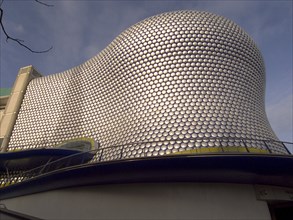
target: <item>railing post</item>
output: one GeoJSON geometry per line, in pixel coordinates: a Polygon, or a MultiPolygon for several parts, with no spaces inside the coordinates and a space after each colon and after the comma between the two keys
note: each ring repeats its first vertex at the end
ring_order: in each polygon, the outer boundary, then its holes
{"type": "Polygon", "coordinates": [[[221,140],[219,139],[215,139],[219,141],[220,147],[222,151],[223,153],[224,151],[223,146],[221,140]]]}
{"type": "Polygon", "coordinates": [[[11,184],[11,180],[8,168],[5,166],[7,179],[6,183],[7,183],[11,184]]]}
{"type": "Polygon", "coordinates": [[[122,145],[120,157],[120,159],[122,159],[123,153],[124,145],[122,145]]]}
{"type": "Polygon", "coordinates": [[[281,143],[289,155],[291,155],[291,153],[288,149],[284,143],[285,142],[281,142],[281,143]]]}
{"type": "Polygon", "coordinates": [[[262,141],[264,142],[266,149],[269,151],[270,155],[272,153],[265,140],[262,141]]]}
{"type": "Polygon", "coordinates": [[[101,150],[101,153],[98,161],[101,162],[104,149],[103,147],[101,150]]]}
{"type": "Polygon", "coordinates": [[[250,153],[250,152],[247,146],[245,141],[242,139],[240,140],[242,141],[247,152],[250,153]]]}

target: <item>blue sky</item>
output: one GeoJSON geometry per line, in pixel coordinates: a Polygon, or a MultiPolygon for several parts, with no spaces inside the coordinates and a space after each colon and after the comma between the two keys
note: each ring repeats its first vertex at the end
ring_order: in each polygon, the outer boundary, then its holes
{"type": "Polygon", "coordinates": [[[47,7],[30,0],[5,0],[2,6],[4,11],[3,22],[8,33],[12,36],[24,40],[27,45],[36,50],[46,49],[53,45],[51,52],[43,54],[34,54],[19,46],[11,41],[6,42],[3,33],[1,33],[0,64],[0,87],[11,87],[20,68],[32,64],[43,76],[63,71],[80,64],[94,56],[107,46],[122,31],[145,18],[164,12],[184,9],[193,10],[209,11],[226,17],[232,20],[242,27],[254,40],[263,54],[266,67],[266,111],[272,127],[280,139],[293,142],[293,125],[292,110],[293,106],[292,65],[292,1],[277,0],[273,1],[194,1],[124,1],[66,0],[44,1],[54,5],[54,7],[47,7]]]}

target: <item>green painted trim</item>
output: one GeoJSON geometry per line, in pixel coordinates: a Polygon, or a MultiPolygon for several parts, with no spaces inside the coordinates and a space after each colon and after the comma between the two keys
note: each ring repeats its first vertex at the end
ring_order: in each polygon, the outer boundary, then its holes
{"type": "Polygon", "coordinates": [[[95,142],[93,138],[79,137],[81,138],[78,138],[67,140],[61,143],[54,147],[57,148],[62,148],[63,145],[70,143],[78,142],[80,141],[82,142],[86,142],[90,143],[91,149],[91,150],[95,150],[95,142]]]}
{"type": "MultiPolygon", "coordinates": [[[[76,142],[81,141],[89,142],[91,146],[91,150],[95,150],[96,149],[95,147],[96,143],[94,139],[91,138],[81,137],[80,138],[70,139],[62,142],[53,147],[54,148],[62,148],[63,145],[68,143],[72,143],[76,142]]],[[[14,148],[11,150],[8,149],[9,152],[23,151],[25,149],[18,148],[14,148]]]]}
{"type": "Polygon", "coordinates": [[[193,154],[212,153],[224,153],[229,152],[234,153],[239,152],[237,153],[260,153],[265,154],[269,153],[269,151],[265,149],[260,149],[248,147],[250,148],[248,148],[249,152],[248,152],[246,148],[241,146],[242,147],[234,147],[230,146],[232,147],[222,147],[224,148],[218,147],[213,147],[199,148],[188,150],[176,152],[171,154],[171,155],[175,154],[193,154]]]}

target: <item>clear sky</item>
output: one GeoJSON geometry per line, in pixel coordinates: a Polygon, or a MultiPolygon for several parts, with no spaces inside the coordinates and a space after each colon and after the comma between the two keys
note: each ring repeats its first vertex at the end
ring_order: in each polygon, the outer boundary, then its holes
{"type": "Polygon", "coordinates": [[[63,71],[78,65],[89,59],[101,51],[121,32],[132,25],[148,17],[164,12],[178,10],[198,10],[212,12],[226,17],[232,20],[242,27],[254,40],[263,54],[266,67],[266,111],[272,127],[280,139],[293,142],[293,125],[292,110],[293,106],[292,51],[292,0],[284,1],[280,0],[270,1],[263,0],[259,1],[250,0],[242,1],[222,1],[218,0],[210,1],[166,1],[133,1],[119,0],[115,1],[87,0],[67,0],[43,1],[54,5],[54,7],[47,7],[30,0],[5,0],[2,5],[4,11],[3,22],[8,33],[13,37],[25,40],[26,44],[35,50],[42,50],[54,46],[50,52],[43,54],[34,54],[19,46],[11,41],[5,42],[5,36],[1,32],[0,65],[0,73],[1,87],[11,87],[20,68],[32,64],[43,76],[63,71]]]}

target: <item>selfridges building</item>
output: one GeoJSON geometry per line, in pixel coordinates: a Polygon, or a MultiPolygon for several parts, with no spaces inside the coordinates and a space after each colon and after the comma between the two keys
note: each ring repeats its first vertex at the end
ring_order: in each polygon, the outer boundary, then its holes
{"type": "Polygon", "coordinates": [[[50,148],[66,140],[82,137],[89,137],[99,142],[101,148],[110,149],[105,155],[107,160],[115,159],[123,146],[123,158],[153,156],[171,154],[184,151],[211,152],[219,152],[228,147],[245,148],[253,152],[287,154],[286,148],[273,140],[278,140],[271,128],[264,109],[265,69],[261,53],[249,35],[233,22],[223,17],[206,12],[188,11],[176,11],[162,14],[148,18],[132,26],[122,33],[99,54],[81,65],[60,73],[34,79],[28,86],[9,142],[8,151],[35,148],[50,148]],[[262,140],[272,140],[264,145],[262,140]]]}
{"type": "Polygon", "coordinates": [[[293,196],[293,156],[286,147],[287,142],[280,142],[272,130],[266,116],[264,105],[265,75],[263,59],[253,40],[238,26],[230,20],[207,12],[187,11],[177,11],[154,16],[132,26],[121,34],[99,54],[83,64],[64,72],[43,77],[31,66],[21,68],[3,113],[0,96],[0,141],[1,145],[0,162],[0,219],[120,219],[174,219],[224,219],[271,220],[292,219],[293,196]]]}

